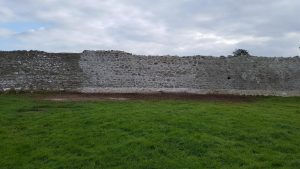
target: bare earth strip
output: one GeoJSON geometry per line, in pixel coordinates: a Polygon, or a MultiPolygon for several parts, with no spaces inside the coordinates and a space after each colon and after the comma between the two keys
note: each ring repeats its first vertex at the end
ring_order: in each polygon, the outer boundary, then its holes
{"type": "Polygon", "coordinates": [[[138,94],[132,93],[124,94],[116,93],[106,94],[108,93],[103,94],[99,93],[97,94],[93,94],[71,93],[49,93],[51,94],[43,95],[38,95],[37,98],[41,100],[60,101],[86,101],[109,100],[170,100],[203,100],[214,101],[237,102],[249,102],[257,100],[258,97],[252,96],[229,95],[200,95],[196,94],[176,93],[166,93],[144,94],[138,94]]]}

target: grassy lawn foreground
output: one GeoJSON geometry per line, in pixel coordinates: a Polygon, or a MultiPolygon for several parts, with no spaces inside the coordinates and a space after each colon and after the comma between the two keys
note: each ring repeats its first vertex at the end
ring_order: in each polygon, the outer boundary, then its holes
{"type": "Polygon", "coordinates": [[[262,168],[277,168],[300,169],[300,98],[263,97],[254,102],[234,103],[217,101],[143,100],[111,101],[67,102],[38,101],[26,95],[10,95],[0,95],[0,169],[68,169],[84,168],[88,169],[99,168],[125,168],[129,169],[140,168],[159,168],[163,169],[188,168],[222,168],[226,169],[245,168],[253,169],[262,168]]]}

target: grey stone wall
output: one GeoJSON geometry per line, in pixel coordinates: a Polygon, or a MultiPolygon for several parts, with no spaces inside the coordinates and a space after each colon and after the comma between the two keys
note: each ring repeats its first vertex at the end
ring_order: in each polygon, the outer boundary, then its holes
{"type": "Polygon", "coordinates": [[[117,51],[85,51],[82,53],[49,53],[34,51],[16,51],[14,52],[0,52],[0,90],[41,90],[56,91],[63,90],[89,93],[102,92],[132,93],[141,92],[145,93],[150,92],[182,92],[204,94],[212,93],[217,94],[273,95],[288,96],[300,96],[300,57],[286,58],[275,58],[247,56],[233,57],[216,57],[194,56],[187,57],[167,56],[149,56],[133,55],[128,53],[117,51]]]}
{"type": "Polygon", "coordinates": [[[36,51],[18,51],[16,52],[0,52],[0,90],[34,90],[32,91],[43,90],[55,91],[64,90],[72,90],[78,88],[84,80],[83,77],[83,73],[79,66],[80,54],[62,54],[64,53],[54,54],[36,51]]]}

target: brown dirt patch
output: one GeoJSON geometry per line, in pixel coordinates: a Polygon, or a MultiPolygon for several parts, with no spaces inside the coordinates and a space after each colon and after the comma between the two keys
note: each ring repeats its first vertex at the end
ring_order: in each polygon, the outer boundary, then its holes
{"type": "Polygon", "coordinates": [[[59,101],[86,101],[109,100],[114,100],[118,101],[131,100],[204,100],[213,101],[236,102],[251,102],[257,100],[258,96],[250,96],[228,95],[201,95],[197,94],[177,93],[165,93],[143,94],[138,94],[134,93],[122,94],[118,93],[104,94],[99,93],[97,94],[93,94],[71,93],[51,93],[53,94],[40,95],[39,94],[38,99],[44,100],[59,101]]]}

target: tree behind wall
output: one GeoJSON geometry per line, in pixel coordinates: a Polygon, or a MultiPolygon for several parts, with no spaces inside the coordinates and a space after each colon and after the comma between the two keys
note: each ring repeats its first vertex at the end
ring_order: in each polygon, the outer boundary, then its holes
{"type": "Polygon", "coordinates": [[[247,50],[243,49],[236,49],[233,53],[234,56],[238,56],[249,55],[249,52],[247,50]]]}

